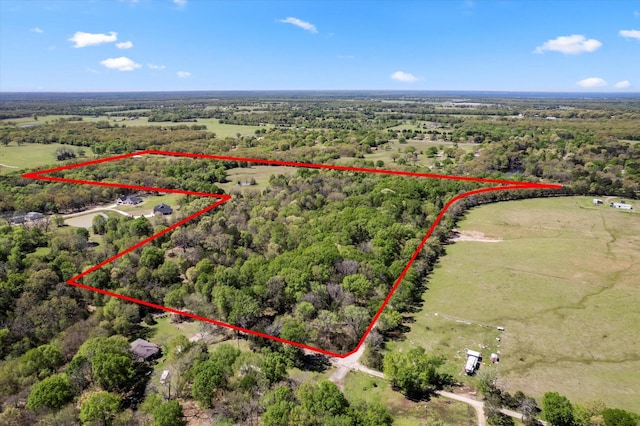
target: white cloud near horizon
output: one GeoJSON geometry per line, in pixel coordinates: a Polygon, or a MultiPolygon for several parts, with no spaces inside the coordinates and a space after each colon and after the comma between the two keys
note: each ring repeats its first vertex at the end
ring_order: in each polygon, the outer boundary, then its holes
{"type": "Polygon", "coordinates": [[[587,88],[603,87],[607,85],[607,82],[601,78],[597,77],[590,77],[592,78],[588,78],[578,81],[576,84],[582,87],[587,88]]]}
{"type": "Polygon", "coordinates": [[[619,30],[619,35],[626,38],[632,38],[640,40],[640,30],[619,30]]]}
{"type": "Polygon", "coordinates": [[[415,82],[419,79],[412,74],[401,71],[397,71],[390,75],[391,79],[402,82],[411,83],[415,82]]]}
{"type": "Polygon", "coordinates": [[[74,48],[80,48],[84,47],[97,45],[105,43],[111,43],[117,40],[117,32],[111,32],[107,35],[108,34],[77,32],[67,41],[71,41],[75,43],[74,48]]]}
{"type": "Polygon", "coordinates": [[[616,83],[615,83],[614,87],[620,89],[625,89],[630,87],[631,85],[630,81],[626,80],[624,80],[616,83]]]}
{"type": "Polygon", "coordinates": [[[35,28],[31,28],[30,31],[36,33],[41,34],[45,32],[39,27],[33,27],[35,28]]]}
{"type": "Polygon", "coordinates": [[[312,24],[294,17],[288,17],[285,19],[280,19],[278,22],[291,24],[298,27],[310,32],[314,34],[318,33],[317,28],[312,24]]]}
{"type": "Polygon", "coordinates": [[[541,54],[545,51],[553,51],[560,52],[564,54],[578,54],[586,52],[592,52],[598,49],[602,46],[601,42],[595,39],[586,39],[586,37],[582,35],[578,35],[574,34],[569,36],[560,36],[555,39],[549,40],[545,42],[540,46],[536,47],[533,53],[541,54]]]}
{"type": "Polygon", "coordinates": [[[124,42],[116,43],[116,47],[119,49],[129,49],[133,47],[133,43],[131,41],[128,41],[124,42]]]}
{"type": "Polygon", "coordinates": [[[184,79],[191,77],[191,73],[186,71],[178,71],[177,74],[178,77],[184,79]]]}
{"type": "Polygon", "coordinates": [[[116,70],[121,71],[132,71],[136,69],[141,67],[141,65],[136,63],[129,58],[125,57],[120,57],[116,58],[109,58],[102,61],[100,63],[107,68],[116,70]]]}
{"type": "Polygon", "coordinates": [[[165,67],[164,65],[148,64],[147,63],[148,68],[155,70],[161,70],[165,69],[165,67]]]}
{"type": "Polygon", "coordinates": [[[173,3],[181,7],[186,5],[187,1],[188,0],[172,0],[173,3]]]}

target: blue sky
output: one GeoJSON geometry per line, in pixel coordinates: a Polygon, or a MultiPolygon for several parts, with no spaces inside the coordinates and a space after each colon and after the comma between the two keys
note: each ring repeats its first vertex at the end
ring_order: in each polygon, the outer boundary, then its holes
{"type": "Polygon", "coordinates": [[[198,90],[478,90],[588,92],[640,92],[640,1],[623,0],[507,1],[458,0],[436,1],[290,1],[126,0],[18,1],[0,0],[0,91],[135,91],[198,90]]]}

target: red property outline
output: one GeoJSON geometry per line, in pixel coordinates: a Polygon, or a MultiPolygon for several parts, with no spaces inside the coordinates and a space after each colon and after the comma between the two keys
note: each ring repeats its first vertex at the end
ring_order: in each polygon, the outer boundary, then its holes
{"type": "Polygon", "coordinates": [[[529,189],[560,189],[563,185],[555,184],[546,184],[479,178],[464,176],[454,176],[393,170],[374,169],[322,164],[305,163],[226,156],[150,150],[137,152],[63,166],[55,168],[22,174],[24,178],[139,190],[175,193],[216,198],[217,201],[171,226],[145,239],[104,261],[69,279],[67,283],[74,286],[143,305],[177,314],[298,347],[334,357],[344,358],[356,352],[362,345],[409,269],[446,212],[451,205],[462,198],[481,193],[504,190],[529,189]],[[45,176],[47,174],[142,155],[158,155],[197,158],[224,161],[235,161],[260,164],[371,173],[417,177],[457,180],[497,184],[502,186],[481,188],[457,195],[447,202],[434,221],[397,279],[355,348],[346,354],[340,354],[234,325],[138,299],[82,284],[78,280],[134,250],[230,200],[231,196],[223,194],[213,194],[182,190],[150,187],[45,176]]]}

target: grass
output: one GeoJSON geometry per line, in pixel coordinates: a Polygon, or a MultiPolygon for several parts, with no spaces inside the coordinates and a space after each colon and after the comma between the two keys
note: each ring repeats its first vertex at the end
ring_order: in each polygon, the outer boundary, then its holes
{"type": "MultiPolygon", "coordinates": [[[[0,147],[0,164],[11,167],[0,167],[0,174],[9,173],[13,171],[20,171],[48,165],[54,165],[58,166],[64,163],[56,161],[54,157],[54,151],[61,147],[69,148],[69,145],[55,144],[26,144],[22,145],[8,144],[10,145],[0,147]]],[[[70,147],[75,151],[78,147],[70,147]]]]}
{"type": "Polygon", "coordinates": [[[177,324],[171,322],[169,315],[163,317],[157,318],[157,324],[150,327],[154,330],[153,336],[147,340],[158,345],[166,349],[170,341],[176,337],[183,335],[189,338],[198,331],[198,324],[195,320],[191,322],[187,321],[177,324]]]}
{"type": "Polygon", "coordinates": [[[387,408],[394,418],[394,425],[404,426],[417,425],[425,425],[438,420],[448,425],[475,425],[477,417],[473,408],[467,404],[438,397],[434,397],[428,401],[412,402],[399,393],[392,390],[390,386],[385,380],[369,376],[361,372],[351,371],[346,375],[344,394],[351,403],[362,401],[381,404],[387,408]]]}
{"type": "Polygon", "coordinates": [[[258,165],[245,168],[235,168],[227,171],[227,178],[228,182],[216,185],[223,189],[228,193],[235,191],[240,191],[244,193],[254,191],[261,191],[267,188],[269,183],[269,179],[271,175],[295,175],[298,169],[294,167],[278,166],[258,166],[258,165]],[[250,182],[251,178],[255,179],[256,185],[239,186],[237,182],[250,182]]]}
{"type": "Polygon", "coordinates": [[[577,403],[600,398],[609,406],[640,412],[640,339],[634,338],[640,318],[640,289],[637,285],[640,274],[640,221],[637,211],[640,203],[634,202],[634,212],[615,210],[606,205],[593,206],[590,196],[516,201],[482,206],[471,211],[459,225],[460,229],[479,231],[488,236],[503,238],[501,243],[459,242],[450,245],[429,280],[422,311],[417,314],[405,341],[390,343],[391,350],[406,350],[417,345],[448,357],[446,369],[460,379],[465,379],[462,371],[465,348],[480,350],[488,362],[490,353],[500,351],[501,361],[497,367],[501,386],[512,392],[520,390],[540,400],[546,391],[558,391],[577,403]],[[496,326],[505,326],[503,334],[497,331],[496,326]]]}
{"type": "MultiPolygon", "coordinates": [[[[180,123],[166,122],[148,122],[147,117],[140,117],[133,120],[118,118],[115,119],[123,121],[117,121],[119,125],[134,126],[152,126],[173,127],[181,125],[185,125],[190,126],[195,124],[198,125],[206,125],[209,132],[215,133],[217,137],[222,139],[228,137],[235,138],[238,133],[242,136],[246,136],[255,135],[255,131],[259,129],[265,128],[265,126],[253,126],[241,125],[221,124],[218,119],[198,119],[197,122],[184,122],[180,123]]],[[[114,121],[112,118],[108,121],[114,121]]]]}

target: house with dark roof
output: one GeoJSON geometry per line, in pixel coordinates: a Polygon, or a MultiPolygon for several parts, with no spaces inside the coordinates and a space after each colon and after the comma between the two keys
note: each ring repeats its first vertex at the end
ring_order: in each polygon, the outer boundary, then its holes
{"type": "Polygon", "coordinates": [[[160,213],[163,215],[168,215],[172,214],[173,211],[171,207],[163,203],[161,203],[153,208],[153,214],[160,213]]]}
{"type": "Polygon", "coordinates": [[[135,196],[121,196],[123,197],[119,197],[116,201],[116,204],[121,205],[136,205],[142,203],[143,200],[139,197],[135,196]]]}
{"type": "Polygon", "coordinates": [[[130,351],[140,360],[144,361],[148,361],[160,356],[161,350],[159,346],[155,344],[139,338],[134,341],[130,344],[130,351]]]}

